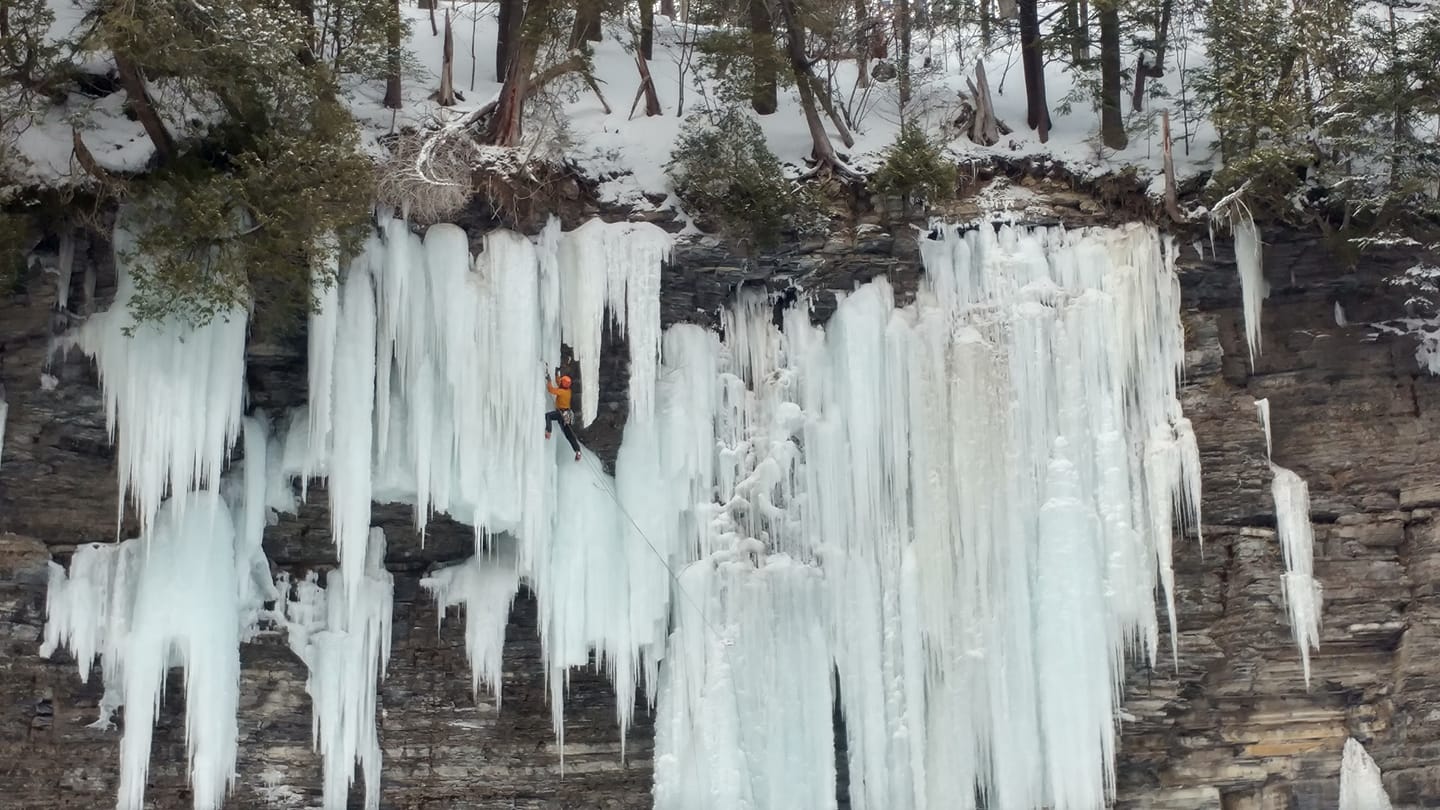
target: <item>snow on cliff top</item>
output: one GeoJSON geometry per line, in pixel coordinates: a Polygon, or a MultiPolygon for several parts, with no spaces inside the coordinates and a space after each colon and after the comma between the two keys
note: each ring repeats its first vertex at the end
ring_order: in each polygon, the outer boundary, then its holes
{"type": "MultiPolygon", "coordinates": [[[[1076,84],[1067,66],[1053,61],[1047,65],[1046,83],[1053,124],[1048,144],[1025,126],[1025,96],[1017,42],[1000,32],[996,46],[983,56],[998,118],[1015,130],[991,148],[975,144],[949,126],[958,112],[967,76],[973,76],[976,43],[937,37],[927,41],[919,30],[913,47],[914,95],[907,112],[932,135],[943,135],[958,162],[995,155],[1056,159],[1080,175],[1099,175],[1133,166],[1144,176],[1158,177],[1162,164],[1158,111],[1170,104],[1177,173],[1182,177],[1213,166],[1214,131],[1207,122],[1191,119],[1188,151],[1178,104],[1181,74],[1198,66],[1200,46],[1170,48],[1164,78],[1150,80],[1164,88],[1168,97],[1147,100],[1147,109],[1130,117],[1151,120],[1150,133],[1132,131],[1130,147],[1119,152],[1099,148],[1099,115],[1088,99],[1069,107],[1062,103],[1076,84]]],[[[664,194],[669,190],[664,167],[685,118],[707,112],[715,90],[691,63],[685,71],[683,117],[677,115],[686,45],[705,29],[656,15],[653,58],[649,64],[663,110],[662,116],[646,118],[642,107],[628,117],[640,80],[627,29],[617,23],[607,27],[603,42],[593,43],[595,76],[612,110],[608,115],[592,92],[559,93],[566,124],[557,148],[589,174],[602,180],[601,193],[610,200],[644,204],[643,193],[664,194]]],[[[420,71],[404,78],[405,107],[396,113],[383,107],[382,81],[354,82],[345,93],[363,130],[367,150],[382,153],[381,138],[397,128],[457,117],[492,100],[501,88],[493,67],[497,25],[494,4],[444,4],[435,13],[438,33],[432,32],[429,10],[403,7],[412,25],[408,44],[420,71]],[[455,87],[466,99],[448,110],[429,99],[439,84],[446,8],[453,17],[455,87]]],[[[84,179],[71,154],[70,121],[84,119],[83,138],[101,166],[114,171],[134,171],[144,167],[154,151],[139,124],[125,116],[123,91],[97,100],[74,95],[67,104],[48,109],[20,136],[20,151],[30,164],[25,173],[37,183],[66,186],[84,179]]],[[[873,168],[900,127],[897,82],[874,82],[863,104],[864,89],[851,92],[859,67],[848,59],[833,66],[840,95],[853,104],[855,146],[847,150],[830,128],[835,147],[859,169],[873,168]]],[[[776,114],[756,117],[780,161],[802,170],[811,142],[794,87],[781,90],[776,114]]],[[[74,29],[81,15],[72,0],[54,0],[57,39],[74,29]]],[[[108,55],[82,54],[76,58],[94,73],[107,69],[108,55]]],[[[1132,49],[1123,55],[1121,64],[1134,65],[1137,55],[1132,49]]],[[[823,77],[829,67],[821,61],[815,71],[823,77]]]]}

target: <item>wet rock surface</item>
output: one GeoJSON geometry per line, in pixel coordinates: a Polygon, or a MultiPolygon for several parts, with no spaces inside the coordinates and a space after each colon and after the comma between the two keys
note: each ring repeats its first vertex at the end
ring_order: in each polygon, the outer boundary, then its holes
{"type": "MultiPolygon", "coordinates": [[[[1267,232],[1264,343],[1252,369],[1246,355],[1238,279],[1227,242],[1180,245],[1188,353],[1183,401],[1199,440],[1204,474],[1204,544],[1187,535],[1176,544],[1178,662],[1165,634],[1153,668],[1137,662],[1129,674],[1116,773],[1121,807],[1251,810],[1334,808],[1341,748],[1348,735],[1366,744],[1399,807],[1440,806],[1440,514],[1440,421],[1440,381],[1418,371],[1412,338],[1379,333],[1365,323],[1399,317],[1403,300],[1382,281],[1407,265],[1405,256],[1376,254],[1347,271],[1315,239],[1267,232]],[[1287,622],[1264,442],[1253,402],[1270,400],[1275,461],[1308,480],[1316,526],[1315,574],[1325,588],[1322,641],[1307,689],[1287,622]],[[1336,325],[1337,301],[1353,326],[1336,325]]],[[[98,673],[82,684],[68,655],[39,658],[48,564],[67,561],[76,543],[113,540],[117,523],[114,458],[93,366],[77,353],[46,363],[65,318],[54,315],[54,277],[32,272],[22,290],[0,298],[0,375],[11,407],[0,472],[0,790],[6,808],[89,808],[113,803],[120,733],[90,728],[101,693],[98,673]]],[[[642,707],[622,752],[609,681],[590,669],[574,671],[566,704],[563,768],[551,723],[533,598],[523,590],[509,618],[501,705],[471,694],[459,611],[441,620],[418,579],[471,553],[472,531],[445,519],[433,520],[422,545],[408,507],[377,504],[373,521],[386,529],[396,599],[392,656],[380,696],[385,808],[649,808],[652,728],[642,707]]],[[[755,258],[707,241],[682,242],[665,274],[662,319],[717,325],[716,310],[742,284],[818,289],[812,317],[822,321],[833,310],[834,292],[885,274],[905,301],[920,280],[917,228],[871,224],[755,258]]],[[[319,806],[319,756],[312,751],[305,668],[273,634],[242,647],[241,753],[233,808],[319,806]]],[[[274,566],[297,576],[335,564],[323,487],[316,486],[298,516],[287,516],[266,533],[266,550],[274,566]]],[[[155,736],[147,798],[153,808],[187,808],[182,684],[170,683],[155,736]]],[[[303,340],[251,345],[251,405],[274,412],[304,402],[303,340]]],[[[600,417],[581,437],[612,463],[624,421],[625,353],[623,339],[610,335],[602,367],[600,417]]],[[[102,307],[114,290],[113,271],[102,244],[81,251],[95,275],[95,302],[102,307]]],[[[82,310],[83,280],[76,273],[72,309],[82,310]]]]}

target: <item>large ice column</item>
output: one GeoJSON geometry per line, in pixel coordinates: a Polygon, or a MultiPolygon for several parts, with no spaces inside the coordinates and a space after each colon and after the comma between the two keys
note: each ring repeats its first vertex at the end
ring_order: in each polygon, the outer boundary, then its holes
{"type": "Polygon", "coordinates": [[[108,311],[91,316],[72,337],[75,345],[96,360],[105,401],[107,425],[111,440],[118,444],[117,463],[122,500],[126,492],[134,503],[143,534],[148,532],[163,499],[169,497],[182,512],[191,492],[217,485],[228,453],[239,436],[243,402],[247,310],[237,307],[217,313],[204,327],[196,328],[175,316],[156,322],[136,323],[128,306],[135,293],[132,267],[149,260],[137,252],[136,218],[127,207],[119,215],[113,236],[118,283],[115,299],[108,311]]]}
{"type": "Polygon", "coordinates": [[[382,324],[375,361],[376,434],[375,485],[377,497],[414,502],[418,527],[423,530],[430,513],[439,511],[491,532],[512,531],[525,538],[542,537],[547,526],[549,464],[543,451],[544,359],[536,249],[527,239],[503,230],[486,236],[481,253],[472,259],[466,234],[454,225],[433,225],[422,240],[392,223],[386,248],[373,242],[367,254],[373,256],[382,324]]]}
{"type": "Polygon", "coordinates": [[[268,420],[259,413],[245,418],[243,441],[244,458],[239,478],[227,476],[223,490],[230,504],[235,530],[235,551],[237,607],[240,611],[241,641],[248,641],[258,629],[265,603],[278,599],[268,561],[263,550],[263,534],[271,518],[269,488],[272,480],[270,450],[271,432],[268,420]]]}
{"type": "Polygon", "coordinates": [[[680,579],[685,598],[679,600],[656,720],[655,799],[656,810],[806,808],[817,810],[836,807],[832,712],[833,703],[831,659],[825,630],[826,594],[820,569],[795,562],[785,555],[771,555],[757,567],[748,550],[738,549],[691,566],[680,579]]]}
{"type": "Polygon", "coordinates": [[[376,309],[371,277],[361,258],[351,266],[344,282],[334,356],[333,411],[330,417],[333,451],[327,465],[332,532],[341,569],[354,570],[357,575],[344,578],[347,598],[356,598],[362,581],[360,574],[367,551],[372,497],[372,459],[376,332],[376,309]]]}
{"type": "Polygon", "coordinates": [[[439,622],[443,624],[446,611],[453,606],[462,606],[464,610],[466,653],[471,666],[472,689],[477,697],[482,686],[491,692],[498,710],[501,702],[501,679],[505,634],[510,612],[519,584],[519,574],[513,548],[506,548],[503,552],[476,555],[459,564],[439,569],[420,581],[420,585],[433,594],[438,606],[439,622]]]}
{"type": "MultiPolygon", "coordinates": [[[[1272,496],[1276,511],[1277,533],[1282,549],[1286,571],[1282,578],[1282,591],[1286,604],[1290,626],[1301,657],[1305,681],[1308,687],[1311,672],[1310,651],[1319,649],[1323,587],[1313,574],[1313,528],[1310,517],[1310,503],[1307,484],[1299,475],[1270,461],[1272,473],[1272,496]]],[[[1255,403],[1265,436],[1267,456],[1269,462],[1272,446],[1269,399],[1259,399],[1255,403]]]]}
{"type": "Polygon", "coordinates": [[[72,650],[85,680],[97,656],[102,657],[105,692],[100,723],[105,725],[109,713],[126,706],[117,807],[143,809],[153,727],[171,665],[184,668],[185,730],[193,804],[197,810],[214,810],[222,805],[234,779],[238,735],[239,647],[244,612],[239,597],[235,534],[229,510],[216,492],[192,493],[187,509],[170,500],[161,507],[148,536],[113,545],[90,544],[77,548],[68,572],[52,563],[42,655],[47,657],[62,645],[72,650]]]}
{"type": "MultiPolygon", "coordinates": [[[[718,389],[712,403],[715,452],[713,504],[692,490],[692,513],[714,515],[698,538],[703,562],[691,567],[677,588],[676,610],[711,585],[691,578],[738,549],[765,550],[816,562],[824,573],[826,617],[848,737],[851,804],[858,808],[1015,807],[1089,808],[1103,805],[1114,789],[1115,718],[1127,654],[1157,655],[1158,635],[1153,592],[1160,585],[1173,618],[1171,543],[1175,520],[1199,528],[1199,454],[1176,394],[1184,347],[1172,248],[1151,229],[1065,231],[986,227],[965,233],[943,228],[923,248],[928,270],[914,304],[900,309],[883,278],[842,297],[823,331],[796,307],[777,329],[768,300],[745,290],[726,314],[718,389]]],[[[696,769],[679,753],[657,763],[657,797],[707,808],[752,800],[713,784],[707,770],[733,770],[741,787],[763,777],[764,765],[751,758],[714,760],[696,769]]],[[[674,640],[661,677],[665,696],[695,677],[674,640]]],[[[665,729],[675,752],[700,733],[682,724],[665,729]]],[[[714,739],[729,739],[725,715],[703,715],[714,739]]],[[[721,656],[715,678],[733,678],[721,656]]]]}
{"type": "Polygon", "coordinates": [[[1338,810],[1391,810],[1392,804],[1384,788],[1380,770],[1363,746],[1353,738],[1347,738],[1343,750],[1341,767],[1338,810]]]}
{"type": "Polygon", "coordinates": [[[642,420],[649,418],[660,349],[660,322],[659,299],[661,265],[670,255],[672,238],[657,226],[647,223],[608,224],[595,219],[566,234],[556,251],[560,274],[561,338],[572,347],[581,370],[581,425],[588,426],[596,417],[599,398],[599,358],[606,311],[623,332],[629,345],[630,367],[629,397],[631,412],[642,420]]]}
{"type": "Polygon", "coordinates": [[[323,807],[327,810],[344,810],[357,763],[365,781],[365,808],[379,808],[381,759],[376,714],[379,681],[384,678],[390,651],[394,580],[384,567],[385,541],[382,529],[374,528],[369,531],[367,552],[362,566],[340,567],[330,572],[323,588],[314,572],[293,587],[284,573],[277,582],[277,590],[286,596],[273,618],[286,630],[289,646],[308,668],[307,691],[312,701],[312,735],[323,762],[323,807]],[[351,577],[359,581],[353,586],[344,581],[351,577]]]}

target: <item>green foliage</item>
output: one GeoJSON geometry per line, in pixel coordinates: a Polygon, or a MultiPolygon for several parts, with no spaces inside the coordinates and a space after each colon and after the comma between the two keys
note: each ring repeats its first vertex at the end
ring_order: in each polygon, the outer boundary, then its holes
{"type": "Polygon", "coordinates": [[[311,283],[312,252],[334,236],[342,253],[353,253],[369,217],[375,182],[371,163],[356,148],[353,124],[337,103],[319,105],[307,130],[273,130],[252,142],[223,172],[193,158],[165,168],[135,189],[144,220],[136,251],[145,258],[133,262],[136,291],[131,306],[139,321],[174,316],[198,325],[231,308],[256,300],[258,315],[280,332],[290,331],[314,305],[311,283]]]}
{"type": "Polygon", "coordinates": [[[124,55],[158,88],[152,100],[169,127],[189,122],[177,132],[180,153],[125,190],[142,214],[132,312],[140,322],[172,316],[200,325],[232,307],[256,302],[256,319],[287,332],[313,305],[310,255],[314,246],[335,237],[343,249],[353,245],[358,228],[368,220],[375,187],[373,166],[358,150],[358,129],[337,98],[338,84],[344,77],[377,78],[396,65],[387,40],[403,25],[390,0],[334,0],[316,5],[278,0],[135,0],[98,6],[86,45],[124,55]]]}
{"type": "Polygon", "coordinates": [[[767,146],[761,128],[744,113],[732,107],[710,123],[700,115],[686,122],[666,169],[676,192],[704,225],[750,241],[760,248],[774,245],[787,222],[798,224],[813,214],[815,206],[809,196],[785,177],[779,161],[767,146]]]}
{"type": "Polygon", "coordinates": [[[1211,205],[1248,182],[1243,200],[1255,218],[1263,220],[1298,223],[1304,212],[1302,195],[1306,189],[1301,181],[1308,169],[1310,155],[1300,149],[1283,145],[1266,145],[1252,150],[1227,162],[1213,177],[1207,191],[1206,205],[1211,205]]]}
{"type": "Polygon", "coordinates": [[[1213,0],[1207,22],[1207,44],[1212,66],[1199,85],[1199,92],[1206,102],[1219,137],[1221,153],[1226,160],[1236,159],[1268,142],[1285,139],[1302,118],[1299,100],[1293,90],[1295,34],[1289,20],[1289,0],[1213,0]]]}
{"type": "Polygon", "coordinates": [[[946,158],[940,145],[932,140],[915,124],[906,124],[897,135],[897,139],[884,150],[884,164],[870,177],[871,187],[879,193],[921,198],[927,201],[937,201],[954,197],[956,181],[955,164],[946,158]]]}
{"type": "Polygon", "coordinates": [[[779,87],[793,87],[794,75],[788,68],[786,58],[773,36],[752,34],[749,30],[733,29],[721,29],[705,34],[696,44],[696,71],[709,81],[714,89],[716,98],[722,108],[749,104],[755,85],[765,77],[774,76],[779,87]]]}

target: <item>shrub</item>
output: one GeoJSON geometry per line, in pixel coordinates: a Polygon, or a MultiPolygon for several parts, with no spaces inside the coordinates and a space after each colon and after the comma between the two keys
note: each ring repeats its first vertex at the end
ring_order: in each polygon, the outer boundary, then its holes
{"type": "Polygon", "coordinates": [[[928,138],[920,128],[913,124],[906,124],[897,135],[896,140],[883,151],[884,163],[872,174],[870,182],[873,190],[882,194],[936,201],[953,197],[956,183],[956,167],[944,155],[940,146],[928,138]]]}
{"type": "Polygon", "coordinates": [[[773,247],[787,223],[794,224],[812,215],[814,206],[809,196],[786,177],[777,157],[769,150],[760,127],[741,110],[730,108],[712,122],[702,116],[686,121],[666,169],[675,191],[697,217],[697,225],[750,241],[757,247],[773,247]]]}

